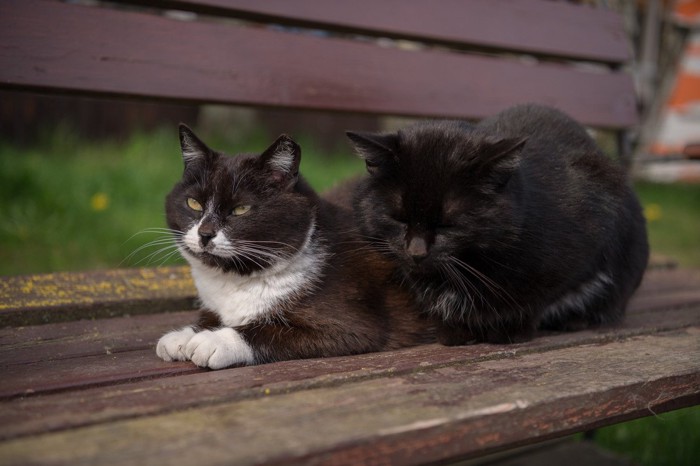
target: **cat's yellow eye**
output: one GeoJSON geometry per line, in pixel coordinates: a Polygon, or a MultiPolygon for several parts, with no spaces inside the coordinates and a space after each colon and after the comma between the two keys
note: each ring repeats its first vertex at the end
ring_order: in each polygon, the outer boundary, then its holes
{"type": "Polygon", "coordinates": [[[250,211],[251,207],[250,205],[240,205],[235,207],[232,211],[233,215],[238,216],[243,215],[249,211],[250,211]]]}
{"type": "Polygon", "coordinates": [[[202,212],[203,208],[201,204],[196,200],[192,198],[187,198],[187,204],[189,208],[193,210],[198,212],[202,212]]]}

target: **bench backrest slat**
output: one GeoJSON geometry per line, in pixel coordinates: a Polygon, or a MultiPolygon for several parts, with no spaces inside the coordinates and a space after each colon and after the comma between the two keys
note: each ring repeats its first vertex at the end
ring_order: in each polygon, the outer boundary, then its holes
{"type": "Polygon", "coordinates": [[[2,2],[0,9],[0,82],[7,87],[187,101],[316,109],[426,117],[483,118],[517,102],[535,101],[556,106],[588,125],[621,129],[636,122],[635,100],[630,76],[607,70],[586,70],[554,63],[529,64],[510,59],[433,50],[411,51],[382,47],[375,44],[202,21],[180,21],[156,15],[35,0],[2,2]]]}
{"type": "Polygon", "coordinates": [[[162,0],[148,2],[132,1],[131,3],[147,3],[205,13],[234,16],[239,18],[378,36],[385,36],[461,46],[501,50],[512,50],[543,56],[564,57],[616,64],[623,63],[630,59],[630,47],[625,36],[621,17],[608,10],[567,3],[538,0],[442,0],[438,2],[430,0],[356,0],[349,2],[336,2],[324,0],[195,0],[162,0]]]}

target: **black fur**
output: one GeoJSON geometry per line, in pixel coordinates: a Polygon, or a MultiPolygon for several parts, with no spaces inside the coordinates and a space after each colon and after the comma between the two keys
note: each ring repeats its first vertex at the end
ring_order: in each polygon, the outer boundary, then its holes
{"type": "Polygon", "coordinates": [[[359,154],[366,160],[370,176],[357,184],[353,207],[363,234],[401,269],[399,281],[412,290],[422,309],[440,320],[439,339],[446,344],[463,344],[471,341],[512,342],[530,339],[536,328],[571,329],[620,320],[628,300],[639,284],[648,260],[646,229],[640,206],[621,166],[606,157],[580,125],[557,110],[535,105],[517,106],[475,125],[455,121],[423,122],[392,134],[347,133],[359,154]]]}

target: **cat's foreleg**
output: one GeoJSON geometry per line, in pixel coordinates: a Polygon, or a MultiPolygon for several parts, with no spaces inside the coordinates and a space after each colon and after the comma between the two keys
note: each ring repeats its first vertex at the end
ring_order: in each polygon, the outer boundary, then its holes
{"type": "Polygon", "coordinates": [[[254,363],[253,350],[241,335],[234,328],[225,327],[212,330],[204,330],[195,334],[188,342],[184,349],[185,356],[199,367],[206,367],[212,369],[220,369],[236,365],[249,365],[254,363]]]}
{"type": "Polygon", "coordinates": [[[437,339],[439,343],[448,346],[458,346],[484,342],[498,344],[505,344],[520,343],[528,341],[534,337],[535,329],[534,322],[518,320],[517,322],[492,322],[488,324],[482,323],[478,324],[474,323],[469,324],[464,322],[448,322],[440,321],[436,322],[437,339]]]}
{"type": "Polygon", "coordinates": [[[532,340],[535,334],[536,328],[534,320],[529,319],[525,320],[517,320],[514,322],[505,321],[489,327],[482,329],[483,341],[495,344],[510,344],[523,343],[532,340]]]}
{"type": "Polygon", "coordinates": [[[476,338],[466,326],[462,324],[445,322],[440,319],[435,319],[436,334],[439,343],[446,346],[460,346],[478,342],[476,338]]]}
{"type": "Polygon", "coordinates": [[[166,361],[185,361],[189,359],[185,353],[185,347],[195,334],[195,330],[191,325],[178,330],[172,331],[166,334],[159,339],[156,350],[157,356],[166,361]]]}
{"type": "Polygon", "coordinates": [[[223,327],[221,321],[216,313],[202,309],[197,324],[172,331],[161,337],[157,345],[156,352],[159,357],[166,361],[186,361],[190,360],[200,367],[208,367],[214,369],[218,369],[235,365],[252,364],[252,353],[245,341],[231,328],[223,327]]]}

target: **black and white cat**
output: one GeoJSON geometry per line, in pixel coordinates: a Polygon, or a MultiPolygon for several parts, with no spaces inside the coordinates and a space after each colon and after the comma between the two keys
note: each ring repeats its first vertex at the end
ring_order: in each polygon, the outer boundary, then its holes
{"type": "Polygon", "coordinates": [[[436,317],[440,342],[447,344],[464,344],[471,341],[512,342],[530,339],[536,328],[572,329],[620,320],[628,300],[639,284],[648,260],[646,229],[640,206],[621,166],[606,157],[580,125],[555,109],[534,105],[521,105],[474,125],[456,121],[422,122],[392,134],[347,133],[371,174],[357,185],[353,207],[362,232],[400,268],[403,285],[412,291],[423,311],[436,317]]]}
{"type": "Polygon", "coordinates": [[[346,355],[397,348],[431,341],[430,327],[422,316],[413,311],[410,295],[399,288],[385,285],[392,272],[392,264],[363,243],[354,231],[352,213],[321,199],[298,174],[301,150],[293,140],[283,134],[261,155],[244,154],[233,157],[211,150],[186,126],[180,125],[180,140],[185,167],[182,179],[166,198],[167,221],[182,254],[189,263],[202,307],[198,324],[165,334],[157,344],[157,355],[166,361],[190,360],[199,366],[217,369],[234,365],[255,364],[288,359],[346,355]]]}

